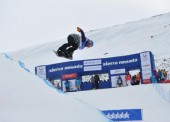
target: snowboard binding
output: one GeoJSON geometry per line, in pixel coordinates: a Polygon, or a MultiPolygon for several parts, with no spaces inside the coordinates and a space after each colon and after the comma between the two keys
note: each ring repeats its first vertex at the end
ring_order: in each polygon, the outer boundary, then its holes
{"type": "Polygon", "coordinates": [[[74,54],[72,52],[68,52],[67,50],[64,52],[60,50],[55,51],[53,50],[54,53],[59,57],[64,57],[64,58],[72,60],[73,58],[72,54],[74,54]]]}
{"type": "Polygon", "coordinates": [[[65,51],[64,53],[64,57],[71,60],[73,59],[72,53],[71,52],[65,51]]]}

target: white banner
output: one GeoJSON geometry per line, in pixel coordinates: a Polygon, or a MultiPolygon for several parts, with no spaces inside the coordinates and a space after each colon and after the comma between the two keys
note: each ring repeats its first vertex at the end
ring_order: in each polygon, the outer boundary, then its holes
{"type": "Polygon", "coordinates": [[[41,66],[37,67],[37,75],[42,78],[45,79],[46,79],[46,67],[44,66],[41,66]]]}
{"type": "Polygon", "coordinates": [[[100,64],[101,66],[101,60],[90,60],[82,62],[85,64],[83,65],[99,65],[100,64]]]}
{"type": "Polygon", "coordinates": [[[98,65],[94,66],[88,66],[84,67],[84,71],[89,71],[102,70],[102,66],[101,65],[98,65]]]}
{"type": "Polygon", "coordinates": [[[112,75],[117,74],[124,74],[125,73],[125,69],[113,69],[115,70],[110,70],[110,74],[112,75]]]}
{"type": "Polygon", "coordinates": [[[148,79],[150,79],[152,75],[152,73],[151,69],[152,71],[151,67],[150,54],[149,52],[143,52],[145,53],[140,53],[141,62],[141,66],[142,70],[143,80],[148,79]]]}
{"type": "Polygon", "coordinates": [[[140,56],[142,64],[147,62],[148,64],[150,61],[150,56],[149,52],[143,52],[145,53],[140,53],[140,56]]]}

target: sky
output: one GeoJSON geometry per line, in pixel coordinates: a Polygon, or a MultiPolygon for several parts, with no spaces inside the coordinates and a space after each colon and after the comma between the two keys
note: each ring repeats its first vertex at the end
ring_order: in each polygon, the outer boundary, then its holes
{"type": "Polygon", "coordinates": [[[127,22],[134,21],[150,17],[159,14],[170,12],[170,1],[168,0],[113,0],[80,0],[82,1],[76,0],[41,0],[1,0],[0,3],[0,48],[0,52],[7,52],[25,48],[31,46],[58,40],[58,39],[65,38],[71,33],[76,33],[76,27],[79,26],[87,32],[93,30],[102,28],[109,27],[119,24],[123,24],[127,22]]]}
{"type": "MultiPolygon", "coordinates": [[[[70,60],[63,58],[56,57],[52,50],[57,48],[66,41],[62,40],[48,43],[43,45],[35,46],[20,51],[16,51],[6,54],[0,54],[0,117],[0,121],[7,122],[28,122],[32,121],[43,122],[52,121],[67,122],[107,122],[107,120],[100,111],[107,110],[142,109],[143,113],[143,122],[169,122],[170,120],[169,114],[170,106],[170,84],[153,84],[133,86],[126,87],[84,91],[64,94],[63,92],[59,92],[51,86],[48,82],[41,79],[35,75],[35,66],[45,65],[64,62],[69,62],[70,60]]],[[[102,29],[89,32],[89,33],[85,35],[94,40],[95,44],[92,48],[86,48],[83,50],[75,50],[72,61],[83,60],[112,57],[133,54],[150,50],[154,55],[156,67],[157,69],[164,68],[168,71],[170,71],[170,47],[169,49],[170,41],[169,42],[170,34],[170,13],[160,16],[158,16],[143,20],[122,25],[102,29]]],[[[170,74],[168,73],[169,78],[170,80],[170,74]]]]}

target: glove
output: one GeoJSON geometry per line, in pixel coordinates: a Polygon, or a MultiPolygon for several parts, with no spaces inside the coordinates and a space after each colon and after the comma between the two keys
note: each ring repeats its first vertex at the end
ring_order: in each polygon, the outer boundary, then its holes
{"type": "Polygon", "coordinates": [[[81,30],[81,28],[79,27],[77,27],[77,31],[80,32],[81,30]]]}

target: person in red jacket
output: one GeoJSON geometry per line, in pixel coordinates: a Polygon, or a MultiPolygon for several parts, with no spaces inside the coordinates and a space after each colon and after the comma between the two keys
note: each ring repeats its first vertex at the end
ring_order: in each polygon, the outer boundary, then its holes
{"type": "Polygon", "coordinates": [[[128,71],[125,77],[126,82],[127,86],[131,86],[131,76],[129,72],[130,71],[128,71]]]}

